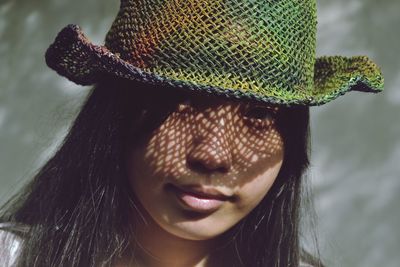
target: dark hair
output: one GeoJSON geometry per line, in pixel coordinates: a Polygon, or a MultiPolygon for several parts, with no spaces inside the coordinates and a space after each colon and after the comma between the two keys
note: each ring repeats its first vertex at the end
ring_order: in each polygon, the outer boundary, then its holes
{"type": "MultiPolygon", "coordinates": [[[[58,151],[43,167],[26,187],[2,208],[0,220],[15,226],[22,225],[28,226],[28,230],[23,233],[22,251],[18,259],[18,266],[111,266],[130,244],[134,231],[131,225],[127,224],[126,218],[136,207],[130,191],[123,162],[129,135],[135,134],[139,137],[154,128],[162,121],[183,93],[177,89],[163,90],[157,87],[131,81],[117,80],[105,77],[103,81],[95,86],[58,151]],[[132,123],[142,117],[144,110],[152,110],[138,128],[132,127],[132,123]]],[[[302,253],[299,242],[300,203],[302,176],[308,165],[309,119],[309,107],[284,108],[278,122],[285,144],[285,156],[283,165],[277,179],[268,194],[248,216],[224,234],[230,242],[220,250],[234,251],[234,256],[245,266],[297,266],[302,253]]],[[[218,262],[220,259],[216,256],[212,261],[218,262]]]]}

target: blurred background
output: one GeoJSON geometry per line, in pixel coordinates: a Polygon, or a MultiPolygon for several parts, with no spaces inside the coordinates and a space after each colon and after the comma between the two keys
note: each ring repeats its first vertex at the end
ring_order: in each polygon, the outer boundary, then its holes
{"type": "MultiPolygon", "coordinates": [[[[328,266],[397,267],[400,262],[400,210],[398,205],[400,201],[400,90],[400,0],[318,0],[319,15],[317,55],[330,55],[339,54],[348,56],[366,54],[382,67],[386,85],[385,92],[378,95],[353,92],[321,107],[311,107],[312,125],[312,160],[310,176],[318,218],[318,235],[322,257],[328,266]]],[[[58,76],[45,66],[43,54],[61,28],[70,23],[79,24],[93,42],[101,44],[117,12],[119,0],[38,0],[34,1],[14,0],[0,0],[0,204],[4,203],[52,154],[66,133],[90,87],[80,87],[58,76]]]]}

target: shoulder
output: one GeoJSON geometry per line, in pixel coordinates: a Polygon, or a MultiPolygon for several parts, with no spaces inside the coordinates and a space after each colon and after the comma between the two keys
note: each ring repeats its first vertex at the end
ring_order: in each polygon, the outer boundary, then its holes
{"type": "Polygon", "coordinates": [[[314,265],[310,265],[310,264],[303,261],[300,261],[299,266],[300,267],[314,267],[314,265]]]}
{"type": "Polygon", "coordinates": [[[17,258],[20,251],[22,240],[22,234],[26,232],[26,227],[18,226],[14,224],[6,223],[0,223],[0,266],[10,267],[15,266],[15,262],[17,258]]]}

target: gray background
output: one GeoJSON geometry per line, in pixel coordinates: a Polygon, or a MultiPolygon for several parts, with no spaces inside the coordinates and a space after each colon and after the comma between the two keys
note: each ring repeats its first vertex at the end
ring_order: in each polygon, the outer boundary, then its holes
{"type": "MultiPolygon", "coordinates": [[[[312,107],[312,163],[310,174],[315,196],[315,203],[319,219],[317,228],[322,254],[328,266],[397,267],[400,263],[400,214],[398,205],[400,198],[400,118],[400,50],[400,0],[319,0],[318,55],[368,55],[380,65],[385,75],[386,91],[378,95],[353,92],[321,107],[312,107]]],[[[0,0],[0,204],[4,201],[34,174],[38,167],[52,154],[64,135],[89,89],[80,87],[59,77],[45,66],[43,56],[46,49],[61,28],[70,23],[79,24],[94,43],[101,43],[118,10],[119,0],[38,0],[34,1],[12,0],[0,0]]]]}

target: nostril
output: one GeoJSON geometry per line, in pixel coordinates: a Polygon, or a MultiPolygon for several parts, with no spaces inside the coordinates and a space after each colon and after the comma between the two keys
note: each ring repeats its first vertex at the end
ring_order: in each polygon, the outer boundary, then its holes
{"type": "Polygon", "coordinates": [[[205,137],[199,142],[193,142],[193,146],[189,149],[186,158],[186,166],[192,170],[201,173],[208,174],[216,172],[223,174],[229,173],[231,168],[232,162],[232,157],[230,148],[220,139],[213,135],[205,137]]]}
{"type": "Polygon", "coordinates": [[[228,172],[228,168],[224,166],[213,166],[207,165],[201,162],[197,161],[188,161],[187,163],[190,169],[199,173],[210,174],[208,173],[217,172],[224,173],[228,172]]]}

